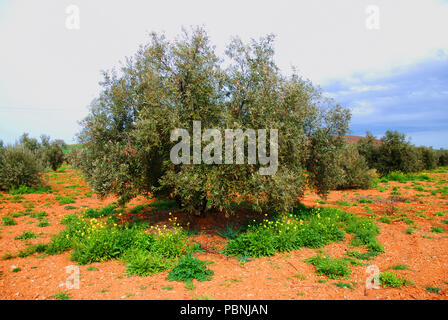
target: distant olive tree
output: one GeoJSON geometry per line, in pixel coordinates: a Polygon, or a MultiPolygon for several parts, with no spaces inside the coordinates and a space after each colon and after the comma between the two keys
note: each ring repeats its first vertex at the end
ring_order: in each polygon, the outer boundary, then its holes
{"type": "Polygon", "coordinates": [[[416,172],[422,169],[422,165],[417,148],[411,144],[404,133],[400,133],[397,131],[386,131],[385,135],[381,138],[381,143],[377,150],[377,162],[375,166],[380,173],[384,175],[394,171],[401,171],[405,173],[416,172]]]}
{"type": "Polygon", "coordinates": [[[373,180],[375,176],[374,170],[370,169],[366,160],[358,151],[356,144],[347,144],[341,151],[338,160],[338,165],[340,169],[340,173],[338,182],[337,187],[339,189],[357,189],[355,188],[367,189],[372,186],[373,180]]]}
{"type": "Polygon", "coordinates": [[[438,165],[438,156],[436,152],[433,148],[429,147],[424,147],[422,146],[417,148],[418,155],[419,161],[419,166],[420,166],[422,170],[430,170],[436,168],[438,165]]]}
{"type": "Polygon", "coordinates": [[[103,89],[100,95],[91,103],[89,115],[83,120],[79,141],[83,144],[73,157],[75,163],[84,173],[96,192],[102,195],[117,194],[123,203],[140,194],[151,194],[174,197],[187,212],[202,213],[210,209],[229,213],[237,201],[244,201],[255,210],[271,209],[280,212],[288,212],[303,195],[307,186],[314,188],[323,196],[337,184],[339,149],[343,147],[342,138],[348,130],[350,115],[348,110],[323,97],[322,93],[309,82],[294,74],[288,77],[282,75],[274,61],[273,35],[246,43],[237,38],[233,39],[226,49],[226,65],[216,54],[205,31],[199,27],[190,32],[185,31],[175,42],[153,33],[149,44],[141,46],[134,58],[129,58],[119,71],[104,72],[103,89]],[[201,121],[202,129],[278,129],[278,171],[273,175],[259,175],[260,164],[227,165],[223,164],[173,164],[170,160],[170,150],[177,143],[170,140],[170,133],[177,128],[184,128],[192,135],[193,121],[201,121]]]}
{"type": "Polygon", "coordinates": [[[41,178],[43,169],[40,161],[37,160],[34,153],[28,149],[20,145],[16,145],[12,146],[8,146],[0,149],[0,190],[9,190],[13,188],[17,188],[23,185],[31,187],[39,184],[42,182],[41,178]]]}
{"type": "Polygon", "coordinates": [[[441,149],[437,151],[438,161],[438,166],[448,166],[448,150],[441,149]]]}

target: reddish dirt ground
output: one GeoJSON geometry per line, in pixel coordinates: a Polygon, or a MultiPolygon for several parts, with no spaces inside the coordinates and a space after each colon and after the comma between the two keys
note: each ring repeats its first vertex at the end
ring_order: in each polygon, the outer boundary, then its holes
{"type": "MultiPolygon", "coordinates": [[[[215,227],[222,227],[229,219],[212,215],[207,217],[190,219],[190,223],[200,232],[190,238],[199,243],[207,250],[197,255],[201,259],[212,261],[209,267],[215,272],[212,281],[198,282],[194,280],[194,290],[187,290],[182,282],[166,281],[167,271],[148,277],[126,276],[124,263],[117,260],[78,267],[81,275],[79,289],[67,289],[65,283],[70,274],[65,271],[67,266],[76,265],[70,259],[70,252],[53,256],[37,254],[24,258],[8,257],[8,253],[15,254],[29,244],[48,243],[52,236],[65,228],[59,222],[64,215],[90,208],[102,207],[113,202],[114,198],[99,199],[86,185],[81,176],[75,171],[68,168],[60,172],[47,174],[49,185],[61,195],[72,195],[75,201],[72,208],[59,204],[54,194],[35,194],[23,195],[23,199],[14,199],[7,193],[0,194],[0,218],[28,208],[46,212],[49,226],[39,228],[38,220],[29,216],[15,217],[16,225],[0,227],[0,299],[34,299],[39,300],[54,299],[53,294],[64,291],[68,292],[71,299],[286,299],[300,300],[305,299],[448,299],[448,197],[440,193],[433,195],[430,191],[448,185],[448,173],[428,173],[434,181],[417,184],[392,182],[378,185],[384,189],[332,191],[326,201],[319,201],[319,197],[313,193],[307,193],[302,203],[311,206],[324,206],[339,207],[347,211],[361,215],[373,214],[377,216],[389,218],[390,223],[377,222],[382,232],[378,237],[386,252],[367,262],[384,271],[395,265],[407,265],[407,270],[393,270],[398,274],[414,282],[407,287],[365,290],[366,266],[351,266],[352,273],[349,279],[333,280],[316,274],[313,266],[305,263],[305,259],[315,254],[316,250],[305,248],[243,263],[234,258],[228,258],[219,252],[228,241],[214,232],[215,227]],[[26,241],[14,239],[28,229],[38,234],[38,238],[26,241]],[[414,233],[407,234],[408,225],[402,219],[405,215],[414,221],[414,233]],[[351,283],[354,290],[335,286],[339,281],[351,283]],[[389,199],[392,192],[398,192],[400,199],[391,203],[389,199]],[[431,231],[432,226],[442,227],[444,231],[438,234],[431,231]],[[440,288],[440,293],[428,293],[426,287],[440,288]],[[373,203],[358,203],[363,198],[371,199],[373,203]]],[[[348,237],[346,243],[332,243],[322,250],[334,257],[342,257],[349,247],[348,237]]],[[[154,222],[162,224],[167,222],[168,215],[162,212],[154,222]]],[[[128,207],[152,201],[142,198],[133,200],[128,207]]],[[[188,220],[179,212],[172,211],[182,224],[188,220]]]]}

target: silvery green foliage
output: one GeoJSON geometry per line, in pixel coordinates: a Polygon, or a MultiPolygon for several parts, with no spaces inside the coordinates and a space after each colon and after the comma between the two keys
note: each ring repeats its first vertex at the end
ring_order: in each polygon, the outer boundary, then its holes
{"type": "Polygon", "coordinates": [[[28,134],[24,133],[19,139],[18,143],[11,146],[4,147],[0,140],[0,189],[4,190],[8,190],[12,188],[17,188],[23,185],[31,187],[42,183],[41,177],[45,168],[51,168],[56,171],[62,164],[64,160],[64,155],[62,149],[66,144],[61,140],[51,141],[49,136],[41,136],[40,142],[34,138],[30,138],[28,134]]]}
{"type": "Polygon", "coordinates": [[[361,139],[358,143],[358,150],[361,155],[365,157],[370,168],[376,168],[380,174],[385,175],[394,171],[400,171],[405,173],[416,172],[427,169],[434,169],[438,164],[439,157],[444,152],[441,150],[436,151],[429,147],[417,147],[413,145],[404,133],[388,130],[381,139],[381,143],[375,142],[375,138],[368,132],[366,138],[361,139]]]}
{"type": "Polygon", "coordinates": [[[65,159],[63,149],[66,145],[64,141],[59,139],[52,141],[50,137],[45,135],[40,136],[40,142],[35,138],[30,138],[28,134],[24,133],[19,140],[19,145],[20,145],[29,150],[35,155],[36,160],[41,162],[41,165],[45,168],[50,168],[56,171],[63,163],[65,159]]]}
{"type": "Polygon", "coordinates": [[[15,145],[13,146],[9,146],[0,149],[0,190],[8,190],[12,188],[17,188],[23,185],[31,187],[41,183],[41,176],[43,169],[40,161],[37,161],[34,153],[28,149],[20,145],[15,145]]]}
{"type": "Polygon", "coordinates": [[[288,212],[309,185],[323,195],[336,185],[337,155],[342,143],[340,137],[347,132],[350,115],[347,110],[324,98],[319,90],[295,73],[290,77],[283,76],[274,61],[273,35],[246,44],[238,38],[233,39],[226,49],[226,63],[216,55],[205,31],[198,28],[190,32],[186,31],[175,41],[169,41],[163,36],[152,33],[150,43],[141,47],[134,57],[127,59],[120,71],[104,72],[103,90],[99,97],[92,102],[89,115],[83,120],[79,141],[84,144],[75,157],[77,166],[82,169],[94,189],[102,195],[117,194],[124,203],[139,194],[152,192],[158,195],[169,195],[177,199],[186,211],[197,213],[213,208],[227,213],[237,201],[244,201],[257,210],[270,209],[280,212],[288,212]],[[260,164],[222,165],[213,164],[175,165],[170,161],[170,150],[177,142],[170,142],[170,133],[177,128],[186,128],[191,135],[194,120],[201,121],[202,129],[244,129],[278,129],[279,138],[278,171],[272,176],[258,175],[260,164]]]}
{"type": "Polygon", "coordinates": [[[369,169],[367,162],[363,156],[359,154],[356,144],[346,144],[340,153],[338,161],[338,166],[340,170],[339,180],[337,186],[338,189],[357,189],[355,188],[367,189],[372,186],[373,178],[375,177],[374,170],[369,169]]]}

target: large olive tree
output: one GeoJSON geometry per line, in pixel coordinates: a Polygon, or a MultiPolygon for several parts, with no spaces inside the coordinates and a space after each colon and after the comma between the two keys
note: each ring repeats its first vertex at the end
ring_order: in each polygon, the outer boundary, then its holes
{"type": "Polygon", "coordinates": [[[255,210],[271,209],[280,212],[287,212],[304,193],[307,185],[324,195],[336,184],[338,152],[342,145],[341,136],[348,132],[349,111],[323,97],[320,91],[294,73],[290,78],[283,75],[274,62],[273,35],[247,44],[235,37],[227,48],[225,61],[217,56],[205,31],[198,28],[189,32],[185,31],[176,41],[169,41],[163,36],[152,34],[149,44],[142,46],[134,57],[127,59],[120,71],[104,72],[103,89],[99,97],[92,102],[89,115],[83,120],[79,140],[84,146],[77,150],[76,163],[83,170],[94,189],[102,195],[117,194],[123,203],[140,194],[166,195],[177,199],[186,211],[198,213],[211,209],[227,212],[233,208],[236,201],[244,201],[255,210]],[[278,169],[274,175],[259,175],[260,164],[205,164],[172,164],[170,152],[175,143],[169,137],[175,128],[184,128],[192,135],[193,121],[201,121],[202,129],[278,129],[278,169]]]}

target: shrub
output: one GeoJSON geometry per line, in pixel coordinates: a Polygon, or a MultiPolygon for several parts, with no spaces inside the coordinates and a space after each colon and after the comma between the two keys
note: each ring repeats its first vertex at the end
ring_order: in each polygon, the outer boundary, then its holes
{"type": "Polygon", "coordinates": [[[75,203],[75,201],[70,194],[66,196],[57,196],[56,199],[60,205],[71,204],[71,203],[75,203]]]}
{"type": "Polygon", "coordinates": [[[442,290],[443,289],[436,287],[429,286],[425,288],[425,291],[429,293],[432,293],[439,294],[442,290]]]}
{"type": "Polygon", "coordinates": [[[226,50],[230,63],[223,69],[205,32],[199,28],[172,43],[161,36],[152,33],[150,43],[142,47],[119,76],[116,72],[105,73],[102,93],[91,103],[89,115],[83,121],[79,142],[84,144],[70,158],[81,169],[96,192],[102,195],[117,194],[123,204],[139,194],[153,193],[156,197],[172,195],[185,211],[198,214],[214,208],[222,212],[232,210],[236,193],[253,209],[260,211],[266,208],[284,213],[289,212],[308,185],[324,196],[335,184],[337,174],[337,154],[342,145],[342,136],[348,131],[349,111],[324,98],[321,92],[295,74],[289,77],[282,75],[274,62],[273,36],[269,36],[247,44],[238,39],[233,40],[226,50]],[[170,161],[170,150],[176,144],[169,139],[174,128],[185,128],[191,135],[193,128],[193,120],[200,120],[203,128],[254,129],[279,129],[279,169],[272,177],[259,175],[260,164],[231,166],[223,164],[173,165],[170,161]]]}
{"type": "Polygon", "coordinates": [[[167,231],[158,231],[160,232],[154,236],[154,242],[151,246],[151,252],[162,257],[171,258],[179,257],[181,255],[187,250],[188,240],[186,236],[181,229],[175,229],[169,232],[167,231]]]}
{"type": "Polygon", "coordinates": [[[67,146],[63,140],[53,140],[52,142],[49,136],[43,135],[40,138],[40,142],[34,138],[30,138],[28,134],[24,133],[19,140],[19,144],[28,150],[32,152],[37,160],[46,168],[50,168],[56,171],[62,164],[64,160],[64,156],[63,149],[67,146]]]}
{"type": "Polygon", "coordinates": [[[63,147],[61,144],[56,141],[55,141],[51,143],[47,143],[42,149],[41,148],[40,155],[45,166],[52,169],[52,170],[57,171],[58,169],[63,163],[65,159],[64,156],[63,147]]]}
{"type": "Polygon", "coordinates": [[[9,194],[14,195],[33,194],[51,193],[52,192],[51,188],[44,186],[38,186],[34,188],[35,187],[29,187],[25,185],[22,185],[18,188],[13,188],[9,190],[9,194]]]}
{"type": "Polygon", "coordinates": [[[385,135],[382,139],[382,142],[379,148],[379,153],[377,167],[378,171],[384,175],[394,171],[401,171],[405,173],[414,172],[421,170],[422,166],[419,162],[418,152],[414,146],[413,147],[407,139],[406,141],[406,135],[395,131],[387,131],[385,135]]]}
{"type": "Polygon", "coordinates": [[[31,151],[21,146],[15,145],[17,146],[7,146],[0,154],[0,190],[9,190],[14,188],[18,188],[22,186],[33,187],[39,185],[41,182],[41,176],[43,172],[43,168],[40,162],[31,151]]]}
{"type": "Polygon", "coordinates": [[[235,228],[233,224],[234,223],[228,223],[225,229],[216,229],[216,233],[222,237],[230,239],[235,239],[242,230],[241,229],[243,228],[235,228]]]}
{"type": "Polygon", "coordinates": [[[25,231],[20,235],[15,237],[14,239],[19,240],[26,240],[33,239],[37,238],[37,235],[32,231],[25,231]]]}
{"type": "Polygon", "coordinates": [[[384,182],[391,181],[395,181],[403,183],[410,181],[429,181],[431,180],[429,176],[425,174],[415,174],[405,173],[398,171],[394,171],[389,173],[380,179],[380,180],[384,182]]]}
{"type": "Polygon", "coordinates": [[[241,235],[236,238],[229,241],[226,247],[226,254],[230,256],[249,256],[255,258],[265,256],[270,256],[275,255],[276,251],[274,243],[274,237],[273,233],[268,230],[260,228],[255,230],[245,233],[241,235]]]}
{"type": "Polygon", "coordinates": [[[348,267],[349,262],[343,259],[338,259],[334,258],[324,257],[320,255],[316,255],[316,256],[306,259],[306,263],[307,262],[315,266],[316,272],[319,274],[328,276],[328,278],[333,279],[337,279],[342,277],[345,278],[350,275],[350,270],[348,267]]]}
{"type": "Polygon", "coordinates": [[[448,150],[441,149],[437,151],[438,159],[438,166],[448,166],[448,150]]]}
{"type": "Polygon", "coordinates": [[[179,227],[170,230],[166,229],[160,230],[155,234],[147,233],[147,230],[141,225],[127,225],[119,226],[112,220],[99,220],[95,218],[87,219],[81,218],[74,214],[66,216],[61,222],[66,225],[66,229],[54,237],[46,250],[47,254],[57,254],[72,248],[72,260],[76,261],[80,264],[88,264],[94,262],[100,262],[123,257],[125,261],[131,263],[133,272],[137,273],[138,266],[156,266],[159,262],[164,261],[168,263],[170,259],[178,257],[189,250],[189,244],[185,235],[179,227]],[[144,261],[142,252],[149,252],[152,257],[150,261],[144,261]]]}
{"type": "Polygon", "coordinates": [[[171,281],[179,281],[190,282],[194,279],[201,281],[207,281],[211,279],[214,272],[206,267],[207,262],[198,259],[190,254],[186,254],[178,259],[178,263],[169,273],[167,279],[171,281]]]}
{"type": "Polygon", "coordinates": [[[53,237],[52,241],[48,244],[48,246],[45,251],[46,254],[53,255],[60,254],[72,248],[72,243],[71,239],[68,238],[68,233],[64,232],[53,237]]]}
{"type": "Polygon", "coordinates": [[[99,209],[94,209],[90,208],[86,210],[83,214],[84,217],[93,218],[98,218],[106,216],[109,216],[116,213],[121,212],[118,210],[116,210],[116,206],[114,205],[109,205],[99,209]]]}
{"type": "Polygon", "coordinates": [[[369,169],[368,165],[364,157],[358,153],[356,145],[348,144],[341,150],[339,158],[338,165],[341,170],[338,183],[337,184],[337,188],[342,189],[349,189],[356,188],[367,189],[372,186],[374,175],[374,171],[369,169]]]}
{"type": "Polygon", "coordinates": [[[2,216],[2,224],[6,226],[9,226],[16,225],[16,222],[12,217],[8,216],[4,216],[3,218],[2,216]]]}
{"type": "Polygon", "coordinates": [[[145,250],[141,249],[131,249],[125,253],[123,259],[126,263],[126,270],[127,274],[142,276],[148,276],[171,268],[173,264],[172,260],[168,259],[157,254],[152,254],[145,250]]]}
{"type": "Polygon", "coordinates": [[[366,137],[359,140],[357,144],[357,148],[360,155],[364,157],[367,163],[369,168],[378,168],[378,164],[379,152],[380,143],[370,132],[366,132],[366,137]]]}
{"type": "Polygon", "coordinates": [[[430,147],[418,147],[417,150],[422,169],[429,170],[435,169],[437,167],[439,158],[438,157],[436,151],[434,150],[430,147]]]}
{"type": "Polygon", "coordinates": [[[35,253],[41,253],[46,251],[47,247],[47,245],[45,244],[36,244],[38,245],[34,245],[26,247],[24,250],[20,250],[18,254],[19,257],[23,258],[31,255],[35,253]]]}
{"type": "Polygon", "coordinates": [[[390,287],[394,288],[396,287],[407,286],[412,283],[412,282],[406,279],[400,277],[395,274],[394,272],[390,271],[387,271],[380,273],[379,279],[380,281],[380,285],[384,287],[385,288],[390,287]]]}
{"type": "Polygon", "coordinates": [[[377,254],[385,250],[378,242],[376,237],[379,233],[379,230],[375,223],[367,218],[362,218],[336,209],[328,208],[307,208],[303,206],[298,208],[291,214],[287,216],[281,216],[270,220],[266,219],[260,222],[254,222],[249,225],[247,231],[238,235],[235,239],[230,239],[223,253],[230,256],[251,257],[271,256],[277,252],[283,252],[301,248],[301,247],[318,248],[336,241],[342,241],[346,238],[344,231],[355,234],[351,244],[358,246],[366,246],[369,252],[377,254]]]}
{"type": "Polygon", "coordinates": [[[121,230],[118,228],[103,227],[95,228],[93,224],[88,227],[85,233],[77,237],[73,243],[72,259],[80,264],[88,264],[94,262],[100,262],[118,258],[128,249],[134,244],[136,230],[128,229],[121,230]]]}
{"type": "Polygon", "coordinates": [[[432,226],[431,231],[431,232],[436,233],[443,233],[444,231],[445,230],[441,227],[437,226],[432,226]]]}

